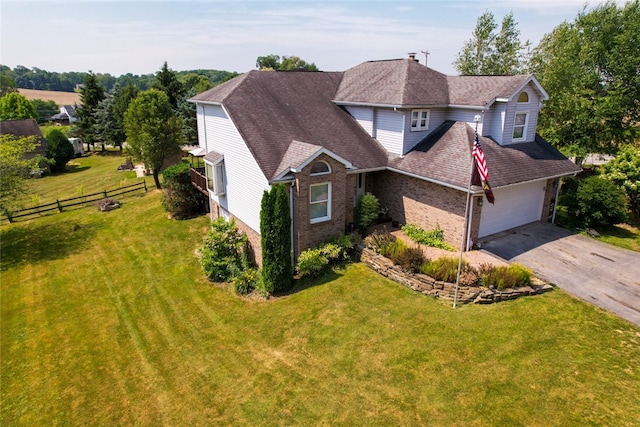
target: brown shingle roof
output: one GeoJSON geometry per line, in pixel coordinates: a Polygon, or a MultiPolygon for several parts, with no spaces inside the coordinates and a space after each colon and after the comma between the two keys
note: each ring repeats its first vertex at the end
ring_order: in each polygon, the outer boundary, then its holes
{"type": "Polygon", "coordinates": [[[371,168],[385,166],[387,157],[386,152],[378,142],[367,134],[348,113],[334,104],[332,99],[342,78],[342,72],[281,72],[253,70],[242,76],[194,97],[192,101],[222,102],[267,179],[272,179],[280,172],[279,167],[293,140],[324,147],[339,156],[350,161],[358,168],[371,168]]]}
{"type": "Polygon", "coordinates": [[[445,105],[449,103],[446,75],[426,67],[411,59],[396,59],[398,60],[372,61],[363,63],[344,72],[344,77],[334,98],[337,103],[358,103],[402,106],[415,105],[445,105]]]}
{"type": "MultiPolygon", "coordinates": [[[[397,157],[391,160],[389,167],[461,188],[467,187],[472,169],[471,162],[471,154],[475,132],[469,125],[463,122],[446,121],[403,157],[397,157]]],[[[572,174],[580,170],[576,165],[537,135],[535,142],[515,144],[503,146],[486,137],[479,137],[486,158],[489,171],[489,182],[494,188],[548,177],[572,174]]]]}
{"type": "Polygon", "coordinates": [[[39,143],[34,152],[38,154],[45,155],[46,153],[46,141],[35,119],[23,119],[19,120],[6,120],[0,121],[0,134],[7,134],[22,137],[34,136],[38,137],[38,141],[39,143]]]}
{"type": "Polygon", "coordinates": [[[531,75],[516,75],[512,76],[447,76],[447,83],[448,87],[450,104],[455,105],[483,106],[487,103],[491,103],[496,98],[507,98],[511,96],[533,76],[531,75]]]}

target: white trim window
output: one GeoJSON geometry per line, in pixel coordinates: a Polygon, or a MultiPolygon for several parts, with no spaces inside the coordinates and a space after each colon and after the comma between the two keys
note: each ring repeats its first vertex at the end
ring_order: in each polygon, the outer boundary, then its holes
{"type": "Polygon", "coordinates": [[[429,120],[430,110],[426,109],[420,109],[416,110],[411,110],[411,131],[420,131],[429,129],[429,120]]]}
{"type": "Polygon", "coordinates": [[[215,195],[221,195],[225,194],[226,190],[225,174],[224,169],[224,162],[219,162],[214,165],[208,164],[210,163],[205,163],[205,173],[207,181],[207,188],[215,195]]]}
{"type": "Polygon", "coordinates": [[[513,142],[522,142],[526,140],[527,127],[528,119],[528,112],[516,112],[514,118],[513,139],[512,137],[513,142]]]}
{"type": "Polygon", "coordinates": [[[310,173],[311,176],[317,176],[321,175],[330,174],[331,173],[331,169],[330,165],[326,162],[321,160],[314,163],[311,168],[310,173]]]}
{"type": "Polygon", "coordinates": [[[320,222],[331,220],[331,182],[326,182],[324,183],[310,185],[310,206],[309,210],[310,216],[310,223],[314,224],[320,222]]]}

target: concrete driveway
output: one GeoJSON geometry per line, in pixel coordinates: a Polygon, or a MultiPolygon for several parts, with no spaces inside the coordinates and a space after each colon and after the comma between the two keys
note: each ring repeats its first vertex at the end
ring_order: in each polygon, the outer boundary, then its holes
{"type": "Polygon", "coordinates": [[[574,234],[553,224],[533,223],[506,232],[500,233],[481,239],[482,249],[511,262],[518,262],[533,270],[536,276],[559,287],[575,296],[611,312],[635,324],[640,326],[640,253],[615,247],[578,234],[574,234]]]}

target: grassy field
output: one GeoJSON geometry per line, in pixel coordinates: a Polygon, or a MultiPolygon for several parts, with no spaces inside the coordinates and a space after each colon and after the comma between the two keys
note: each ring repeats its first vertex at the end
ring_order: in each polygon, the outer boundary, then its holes
{"type": "Polygon", "coordinates": [[[54,101],[58,106],[80,104],[80,94],[75,92],[67,92],[29,89],[19,88],[18,90],[20,94],[31,100],[36,99],[40,99],[45,101],[50,100],[54,101]]]}
{"type": "MultiPolygon", "coordinates": [[[[573,425],[636,425],[640,415],[640,328],[558,291],[490,306],[470,305],[452,309],[450,304],[422,296],[372,273],[362,264],[351,265],[317,282],[298,288],[289,296],[264,301],[238,298],[227,286],[206,282],[194,255],[209,221],[204,217],[181,222],[169,220],[160,207],[160,192],[125,199],[121,209],[105,213],[89,208],[0,227],[1,314],[1,425],[573,425]]],[[[53,186],[70,177],[62,175],[43,178],[37,185],[53,186]]]]}

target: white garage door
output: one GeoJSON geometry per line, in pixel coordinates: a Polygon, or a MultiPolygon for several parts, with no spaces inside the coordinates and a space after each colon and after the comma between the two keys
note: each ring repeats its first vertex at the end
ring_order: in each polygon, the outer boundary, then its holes
{"type": "Polygon", "coordinates": [[[495,199],[495,204],[492,205],[485,200],[482,209],[479,232],[479,237],[483,237],[519,226],[540,220],[541,216],[545,193],[544,188],[547,181],[538,181],[536,182],[523,184],[494,190],[495,199]]]}

